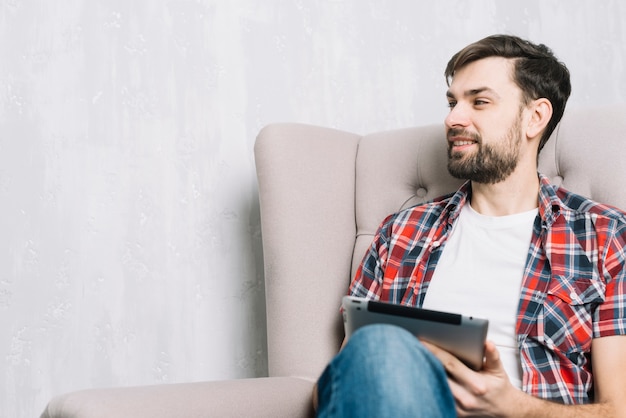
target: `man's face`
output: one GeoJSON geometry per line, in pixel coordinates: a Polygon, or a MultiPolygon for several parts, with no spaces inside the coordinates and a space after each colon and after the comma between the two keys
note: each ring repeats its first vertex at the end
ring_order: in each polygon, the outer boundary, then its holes
{"type": "Polygon", "coordinates": [[[445,120],[446,133],[448,141],[448,170],[455,177],[485,184],[494,184],[505,180],[515,169],[519,161],[523,135],[522,126],[523,108],[521,104],[522,91],[512,80],[512,61],[499,57],[493,57],[480,60],[467,65],[455,74],[447,94],[450,108],[450,112],[445,120]]]}

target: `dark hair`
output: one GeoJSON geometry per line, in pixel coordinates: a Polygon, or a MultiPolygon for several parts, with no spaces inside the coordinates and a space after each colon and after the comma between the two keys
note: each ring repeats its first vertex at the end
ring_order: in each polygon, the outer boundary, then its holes
{"type": "Polygon", "coordinates": [[[507,35],[492,35],[469,45],[454,55],[448,63],[445,72],[446,81],[449,85],[456,72],[472,62],[489,57],[502,57],[514,60],[513,80],[522,91],[524,104],[540,98],[546,98],[551,102],[553,109],[553,114],[540,140],[539,150],[541,150],[561,119],[563,115],[567,101],[571,92],[570,75],[565,65],[557,59],[549,48],[542,44],[535,44],[515,36],[507,35]]]}

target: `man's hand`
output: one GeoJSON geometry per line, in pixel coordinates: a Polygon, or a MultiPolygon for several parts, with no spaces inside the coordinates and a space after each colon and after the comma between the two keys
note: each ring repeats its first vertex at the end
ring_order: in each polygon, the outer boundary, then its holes
{"type": "Polygon", "coordinates": [[[488,341],[485,346],[485,359],[482,370],[477,372],[472,370],[451,354],[440,348],[428,343],[422,342],[442,363],[448,375],[449,384],[455,401],[458,417],[488,416],[493,417],[530,417],[534,418],[571,417],[581,418],[586,417],[626,417],[626,389],[623,370],[626,370],[626,360],[622,354],[626,348],[626,339],[622,335],[595,339],[592,346],[594,368],[595,372],[594,381],[596,389],[596,403],[581,405],[565,405],[551,402],[531,396],[516,388],[511,384],[501,362],[499,353],[493,342],[488,341]]]}
{"type": "Polygon", "coordinates": [[[500,359],[500,355],[494,343],[489,340],[485,346],[485,360],[482,369],[477,372],[470,369],[453,355],[438,347],[428,343],[422,342],[441,362],[446,370],[451,391],[456,402],[458,417],[487,416],[511,416],[511,410],[522,402],[525,395],[511,384],[500,359]]]}

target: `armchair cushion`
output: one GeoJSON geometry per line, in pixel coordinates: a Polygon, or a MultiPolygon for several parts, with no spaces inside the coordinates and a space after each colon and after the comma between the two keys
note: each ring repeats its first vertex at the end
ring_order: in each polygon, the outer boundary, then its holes
{"type": "Polygon", "coordinates": [[[145,386],[124,388],[84,390],[59,396],[53,399],[42,414],[41,418],[61,417],[66,418],[90,418],[135,417],[168,418],[247,417],[271,418],[284,417],[307,417],[313,415],[310,399],[314,382],[297,378],[274,378],[242,379],[225,381],[145,386]]]}

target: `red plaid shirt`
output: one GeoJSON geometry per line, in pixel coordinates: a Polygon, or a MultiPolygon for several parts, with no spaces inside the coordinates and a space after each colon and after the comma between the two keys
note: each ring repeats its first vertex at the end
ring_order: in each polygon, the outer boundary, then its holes
{"type": "MultiPolygon", "coordinates": [[[[516,331],[523,372],[522,389],[531,395],[568,404],[590,403],[593,399],[593,385],[590,351],[592,338],[626,334],[626,213],[615,208],[600,204],[552,185],[540,174],[539,213],[535,221],[523,277],[517,318],[516,331]]],[[[380,227],[350,286],[350,294],[378,300],[421,307],[431,279],[452,227],[471,192],[469,181],[455,193],[426,204],[407,209],[386,218],[380,227]]]]}

